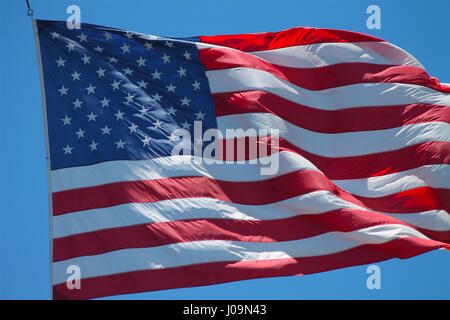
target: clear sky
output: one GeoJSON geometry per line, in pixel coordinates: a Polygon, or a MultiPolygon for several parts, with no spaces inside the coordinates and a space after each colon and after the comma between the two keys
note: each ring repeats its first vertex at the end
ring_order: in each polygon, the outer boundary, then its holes
{"type": "MultiPolygon", "coordinates": [[[[173,37],[269,31],[277,31],[296,26],[328,27],[369,33],[396,44],[413,54],[426,68],[430,75],[438,77],[442,82],[450,82],[450,41],[450,0],[382,1],[339,1],[323,0],[307,1],[177,0],[150,1],[140,0],[115,1],[97,0],[30,0],[37,19],[66,20],[66,7],[72,3],[81,6],[81,21],[140,32],[173,37]],[[366,9],[372,3],[381,7],[381,30],[367,30],[366,25],[366,9]]],[[[40,89],[31,21],[26,15],[25,0],[0,0],[0,299],[46,299],[50,298],[48,242],[48,209],[40,89]]],[[[381,290],[367,290],[366,285],[366,265],[313,275],[252,280],[218,285],[122,296],[117,298],[158,299],[281,299],[361,298],[366,299],[439,298],[450,299],[450,252],[436,251],[407,260],[396,259],[377,264],[381,267],[381,290]]]]}

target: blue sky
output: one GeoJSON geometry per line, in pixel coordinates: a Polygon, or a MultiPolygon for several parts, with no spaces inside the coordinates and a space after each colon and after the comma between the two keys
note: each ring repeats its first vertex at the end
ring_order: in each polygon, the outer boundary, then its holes
{"type": "MultiPolygon", "coordinates": [[[[221,1],[201,0],[158,1],[130,0],[125,1],[87,0],[31,0],[37,19],[66,20],[66,7],[72,3],[81,6],[81,21],[159,35],[178,37],[216,34],[276,31],[296,26],[328,27],[369,33],[394,43],[413,54],[426,68],[430,75],[438,77],[442,82],[450,82],[450,53],[449,24],[450,0],[417,1],[324,1],[251,1],[225,0],[221,1]],[[367,30],[366,25],[366,7],[372,3],[380,6],[382,15],[381,30],[367,30]]],[[[40,91],[31,21],[26,15],[25,0],[0,0],[0,299],[46,299],[50,297],[48,240],[48,206],[40,91]]],[[[313,275],[298,277],[285,277],[253,280],[210,286],[122,296],[116,298],[161,299],[285,299],[359,298],[366,299],[439,298],[450,299],[450,253],[443,251],[436,251],[407,260],[396,259],[377,264],[381,267],[381,290],[367,290],[366,285],[366,265],[313,275]]]]}

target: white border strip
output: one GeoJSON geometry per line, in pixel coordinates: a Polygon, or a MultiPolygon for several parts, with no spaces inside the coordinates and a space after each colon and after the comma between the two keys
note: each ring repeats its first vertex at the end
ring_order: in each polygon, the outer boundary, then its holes
{"type": "Polygon", "coordinates": [[[53,222],[52,193],[51,165],[50,150],[49,146],[48,133],[47,112],[45,88],[42,63],[40,45],[36,20],[32,17],[33,31],[34,36],[37,58],[37,62],[39,71],[39,75],[41,92],[41,98],[43,117],[43,122],[45,145],[46,168],[47,178],[48,200],[49,231],[49,257],[50,261],[49,265],[50,277],[50,299],[53,299],[53,287],[52,283],[53,275],[53,222]]]}

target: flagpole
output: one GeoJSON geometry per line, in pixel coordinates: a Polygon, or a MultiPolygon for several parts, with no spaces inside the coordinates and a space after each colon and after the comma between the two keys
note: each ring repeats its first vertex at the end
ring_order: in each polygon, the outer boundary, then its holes
{"type": "Polygon", "coordinates": [[[45,145],[45,152],[46,166],[47,180],[48,202],[49,235],[49,265],[50,287],[50,299],[53,299],[53,226],[53,217],[52,198],[51,173],[50,153],[48,137],[47,109],[46,102],[44,82],[41,54],[37,26],[36,21],[33,16],[33,10],[30,8],[28,0],[26,0],[28,9],[27,15],[31,17],[37,57],[37,61],[39,72],[39,76],[41,92],[41,101],[43,118],[43,122],[45,145]]]}

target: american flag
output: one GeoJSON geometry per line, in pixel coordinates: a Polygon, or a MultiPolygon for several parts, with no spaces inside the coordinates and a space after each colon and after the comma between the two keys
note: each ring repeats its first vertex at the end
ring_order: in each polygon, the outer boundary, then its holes
{"type": "Polygon", "coordinates": [[[37,20],[35,25],[42,80],[51,199],[53,252],[52,279],[54,298],[81,299],[174,288],[207,285],[254,278],[308,274],[396,258],[408,258],[438,248],[449,248],[450,238],[450,87],[429,76],[422,65],[411,55],[394,45],[372,36],[346,31],[302,27],[274,33],[168,38],[82,23],[80,29],[69,30],[64,22],[37,20]],[[278,161],[278,170],[270,175],[261,175],[262,162],[253,163],[249,148],[250,137],[220,138],[215,156],[229,161],[225,164],[184,161],[184,156],[172,153],[181,138],[173,133],[181,129],[190,134],[189,146],[204,143],[193,138],[213,129],[223,133],[228,129],[278,129],[276,149],[273,136],[255,135],[261,149],[270,148],[264,158],[278,161]],[[81,271],[81,290],[67,287],[68,266],[77,265],[81,271]],[[227,146],[242,139],[246,148],[243,158],[229,156],[227,146]],[[194,132],[195,123],[201,124],[201,132],[194,132]]]}

